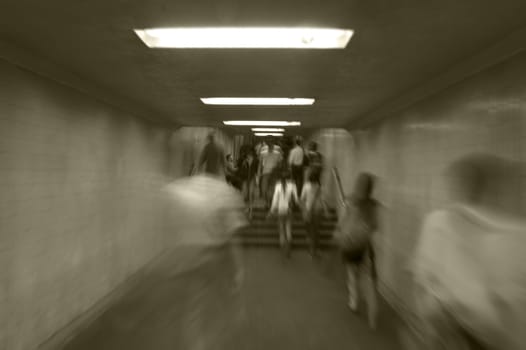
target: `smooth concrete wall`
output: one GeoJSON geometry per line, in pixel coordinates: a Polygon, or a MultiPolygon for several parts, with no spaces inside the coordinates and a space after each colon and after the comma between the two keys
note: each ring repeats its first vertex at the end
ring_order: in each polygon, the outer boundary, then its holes
{"type": "Polygon", "coordinates": [[[323,155],[324,161],[324,171],[322,174],[322,181],[324,198],[331,207],[337,208],[340,206],[337,185],[332,170],[335,167],[340,176],[342,188],[345,195],[349,195],[352,190],[353,181],[356,169],[355,165],[357,162],[355,158],[357,155],[353,136],[348,130],[335,128],[333,129],[321,129],[310,135],[307,139],[309,141],[315,141],[318,145],[318,151],[323,155]]]}
{"type": "Polygon", "coordinates": [[[167,132],[69,88],[0,60],[0,345],[0,349],[18,350],[34,349],[55,333],[85,312],[163,250],[164,239],[162,213],[159,203],[159,191],[167,176],[167,132]]]}
{"type": "Polygon", "coordinates": [[[442,173],[447,166],[460,157],[472,153],[488,153],[518,162],[518,167],[508,173],[509,177],[496,194],[494,200],[504,209],[524,215],[526,211],[526,173],[520,169],[526,158],[526,54],[522,53],[479,73],[392,116],[374,127],[354,133],[354,174],[363,170],[372,172],[380,178],[376,195],[385,206],[382,212],[382,229],[377,238],[379,272],[384,292],[394,304],[410,312],[412,308],[412,280],[407,268],[411,261],[424,216],[430,211],[448,203],[442,173]]]}

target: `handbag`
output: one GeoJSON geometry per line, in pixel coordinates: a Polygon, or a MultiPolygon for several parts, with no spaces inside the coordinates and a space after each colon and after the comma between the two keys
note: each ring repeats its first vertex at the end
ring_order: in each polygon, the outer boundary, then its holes
{"type": "Polygon", "coordinates": [[[341,250],[347,254],[361,254],[367,250],[369,246],[373,230],[363,217],[359,210],[356,206],[350,206],[347,210],[343,218],[338,227],[339,234],[338,241],[341,250]]]}

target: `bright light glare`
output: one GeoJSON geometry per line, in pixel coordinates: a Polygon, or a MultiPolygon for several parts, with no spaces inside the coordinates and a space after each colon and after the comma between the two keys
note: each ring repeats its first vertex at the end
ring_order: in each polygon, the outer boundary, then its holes
{"type": "Polygon", "coordinates": [[[286,130],[282,128],[252,128],[251,130],[255,132],[283,132],[286,130]]]}
{"type": "Polygon", "coordinates": [[[277,126],[277,127],[282,126],[280,127],[289,126],[300,126],[302,122],[294,121],[258,121],[238,120],[233,120],[229,121],[223,121],[224,125],[239,126],[266,126],[270,127],[277,126]]]}
{"type": "Polygon", "coordinates": [[[236,97],[229,98],[227,97],[214,97],[210,98],[201,98],[201,100],[204,104],[211,105],[312,105],[315,100],[311,98],[271,98],[249,97],[244,98],[236,97]]]}
{"type": "Polygon", "coordinates": [[[135,32],[146,45],[151,48],[279,48],[312,49],[342,49],[346,47],[354,32],[349,29],[323,28],[259,27],[238,28],[226,27],[213,28],[209,27],[184,28],[162,28],[136,29],[135,32]]]}
{"type": "Polygon", "coordinates": [[[275,136],[279,137],[283,136],[283,133],[256,133],[253,135],[261,137],[266,136],[275,136]]]}

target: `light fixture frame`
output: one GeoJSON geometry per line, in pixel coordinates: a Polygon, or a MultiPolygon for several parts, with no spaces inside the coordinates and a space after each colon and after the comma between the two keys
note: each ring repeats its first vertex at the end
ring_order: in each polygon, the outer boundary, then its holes
{"type": "Polygon", "coordinates": [[[273,121],[267,120],[263,121],[249,120],[225,120],[222,124],[229,126],[242,126],[265,127],[282,127],[301,126],[301,122],[297,121],[273,121]]]}
{"type": "Polygon", "coordinates": [[[200,99],[203,104],[207,105],[211,105],[244,106],[312,106],[315,102],[315,98],[299,98],[277,97],[202,97],[200,99]]]}
{"type": "Polygon", "coordinates": [[[355,32],[351,29],[303,27],[165,27],[163,28],[154,28],[134,29],[134,31],[144,44],[150,48],[179,48],[183,49],[190,48],[208,49],[212,48],[243,49],[345,49],[355,32]]]}

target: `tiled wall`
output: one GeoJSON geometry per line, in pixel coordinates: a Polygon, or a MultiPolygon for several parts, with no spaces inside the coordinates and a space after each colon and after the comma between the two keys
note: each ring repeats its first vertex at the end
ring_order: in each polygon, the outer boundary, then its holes
{"type": "Polygon", "coordinates": [[[160,253],[164,241],[158,196],[159,190],[166,179],[167,159],[167,132],[159,129],[66,87],[0,61],[0,340],[0,349],[33,349],[115,288],[129,276],[160,253]]]}
{"type": "Polygon", "coordinates": [[[380,275],[388,295],[400,305],[411,308],[412,282],[406,267],[411,259],[424,215],[433,209],[444,205],[447,200],[442,172],[451,162],[464,155],[476,152],[494,154],[519,163],[508,174],[509,178],[501,184],[495,199],[502,208],[524,214],[526,210],[526,174],[521,168],[526,159],[526,54],[519,54],[505,62],[492,67],[440,93],[420,102],[367,130],[353,133],[355,145],[343,158],[353,158],[355,170],[366,170],[378,175],[380,179],[377,196],[385,205],[382,217],[383,230],[377,238],[380,275]]]}

